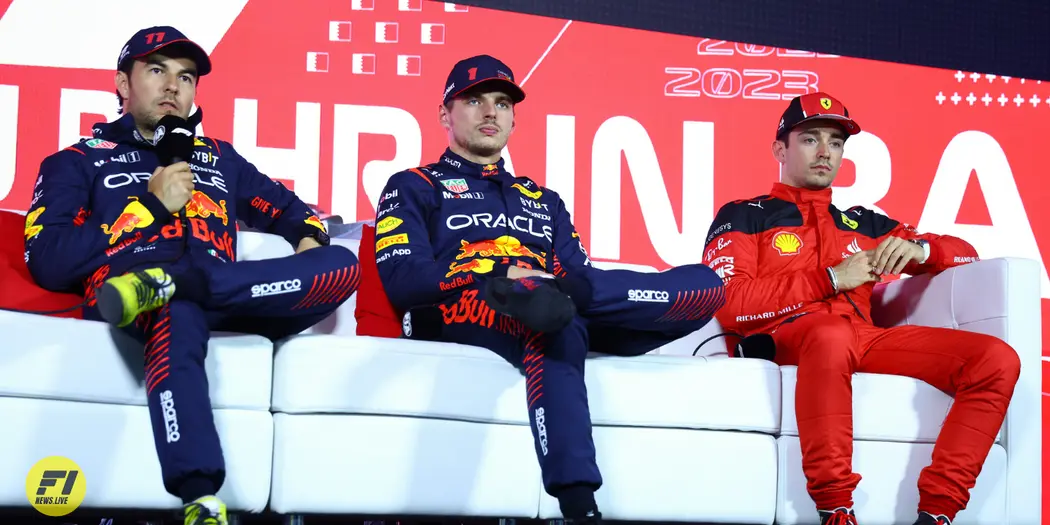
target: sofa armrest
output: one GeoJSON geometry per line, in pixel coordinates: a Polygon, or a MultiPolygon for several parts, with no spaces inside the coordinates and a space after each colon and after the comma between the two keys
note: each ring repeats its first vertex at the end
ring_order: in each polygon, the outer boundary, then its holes
{"type": "Polygon", "coordinates": [[[1008,511],[1011,523],[1039,523],[1041,510],[1042,374],[1042,355],[1040,302],[1041,266],[1038,261],[1018,258],[995,258],[952,268],[937,275],[916,276],[877,286],[872,298],[872,321],[879,326],[919,325],[966,330],[998,337],[1013,347],[1020,357],[1021,371],[1005,421],[1004,444],[1010,459],[1008,474],[1008,511]]]}

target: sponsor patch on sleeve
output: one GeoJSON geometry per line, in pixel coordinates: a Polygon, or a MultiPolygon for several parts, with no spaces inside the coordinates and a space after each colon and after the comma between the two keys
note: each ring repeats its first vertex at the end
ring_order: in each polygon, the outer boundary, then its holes
{"type": "Polygon", "coordinates": [[[380,239],[378,239],[376,243],[376,251],[377,253],[391,246],[401,244],[408,244],[409,240],[408,235],[404,233],[380,239]]]}
{"type": "Polygon", "coordinates": [[[381,235],[392,231],[401,225],[404,221],[399,218],[391,216],[381,220],[376,225],[376,234],[381,235]]]}

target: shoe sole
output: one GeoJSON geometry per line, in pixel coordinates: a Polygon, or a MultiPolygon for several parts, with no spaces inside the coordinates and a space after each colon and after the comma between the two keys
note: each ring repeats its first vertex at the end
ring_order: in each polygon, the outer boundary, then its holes
{"type": "Polygon", "coordinates": [[[118,290],[113,285],[106,283],[98,290],[97,297],[97,307],[100,314],[103,319],[110,324],[120,327],[124,316],[123,300],[118,290]]]}

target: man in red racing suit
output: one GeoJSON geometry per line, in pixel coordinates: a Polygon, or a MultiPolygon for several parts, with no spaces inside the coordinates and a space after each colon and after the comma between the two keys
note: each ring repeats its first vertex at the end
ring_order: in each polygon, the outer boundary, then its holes
{"type": "Polygon", "coordinates": [[[873,286],[882,276],[936,272],[979,259],[971,244],[954,237],[917,233],[913,228],[860,206],[841,211],[831,204],[831,186],[841,162],[845,139],[861,130],[840,102],[825,93],[814,93],[793,99],[781,119],[772,150],[781,167],[781,180],[768,195],[727,204],[719,210],[706,241],[704,262],[723,278],[728,303],[715,316],[726,330],[744,336],[769,333],[775,344],[775,361],[781,365],[797,365],[796,410],[806,485],[824,524],[857,524],[851,495],[862,477],[852,471],[852,373],[859,372],[901,375],[922,380],[956,398],[945,420],[931,459],[919,478],[919,524],[947,525],[965,505],[986,457],[1002,425],[1021,367],[1016,352],[999,338],[960,330],[912,326],[883,329],[872,325],[869,313],[873,286]]]}

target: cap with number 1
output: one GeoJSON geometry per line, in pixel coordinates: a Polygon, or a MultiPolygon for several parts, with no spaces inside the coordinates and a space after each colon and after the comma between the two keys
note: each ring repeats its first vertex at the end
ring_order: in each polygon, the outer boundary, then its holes
{"type": "Polygon", "coordinates": [[[505,64],[499,60],[489,55],[479,55],[459,61],[453,68],[448,77],[443,95],[443,104],[447,103],[466,91],[482,84],[491,84],[492,89],[506,92],[514,103],[518,103],[525,99],[525,94],[514,78],[512,70],[505,64]]]}

